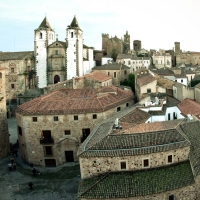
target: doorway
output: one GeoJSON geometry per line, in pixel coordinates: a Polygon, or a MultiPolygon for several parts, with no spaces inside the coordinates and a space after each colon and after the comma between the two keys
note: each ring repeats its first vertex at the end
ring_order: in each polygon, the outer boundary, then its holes
{"type": "Polygon", "coordinates": [[[74,158],[73,151],[65,151],[65,154],[66,162],[74,162],[74,158]]]}
{"type": "Polygon", "coordinates": [[[54,78],[54,84],[58,83],[59,81],[60,83],[60,77],[57,75],[55,75],[54,78]]]}

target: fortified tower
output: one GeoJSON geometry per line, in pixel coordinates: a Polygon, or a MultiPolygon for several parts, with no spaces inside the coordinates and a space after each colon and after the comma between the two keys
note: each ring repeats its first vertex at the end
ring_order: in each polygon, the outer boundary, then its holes
{"type": "Polygon", "coordinates": [[[66,42],[67,46],[66,55],[66,79],[68,80],[72,78],[72,77],[81,76],[83,75],[83,33],[79,26],[79,25],[75,15],[71,23],[66,30],[66,42]]]}
{"type": "Polygon", "coordinates": [[[104,51],[107,52],[107,42],[109,38],[109,34],[102,34],[102,50],[106,50],[104,51]]]}
{"type": "Polygon", "coordinates": [[[181,51],[180,46],[180,42],[176,42],[174,43],[175,45],[175,53],[180,53],[181,51]]]}
{"type": "Polygon", "coordinates": [[[139,40],[134,40],[133,43],[133,49],[137,52],[141,50],[141,41],[139,40]]]}
{"type": "Polygon", "coordinates": [[[5,82],[5,69],[0,66],[0,159],[7,156],[10,152],[10,147],[9,136],[7,120],[6,107],[6,101],[5,82]]]}
{"type": "Polygon", "coordinates": [[[34,38],[34,55],[36,59],[36,70],[38,78],[38,87],[41,88],[47,86],[47,49],[48,45],[52,44],[55,40],[55,32],[51,27],[46,17],[45,17],[41,24],[40,25],[35,31],[34,38]]]}

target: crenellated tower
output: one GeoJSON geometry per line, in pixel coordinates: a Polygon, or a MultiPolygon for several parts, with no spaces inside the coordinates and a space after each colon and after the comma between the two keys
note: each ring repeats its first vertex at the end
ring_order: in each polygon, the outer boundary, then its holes
{"type": "Polygon", "coordinates": [[[102,50],[106,50],[104,51],[107,52],[107,42],[109,38],[109,34],[102,34],[102,50]]]}
{"type": "Polygon", "coordinates": [[[71,77],[82,76],[83,74],[83,32],[80,28],[78,22],[76,18],[76,16],[75,15],[71,23],[66,30],[66,44],[67,48],[66,53],[66,78],[67,80],[73,78],[71,77]]]}
{"type": "Polygon", "coordinates": [[[6,83],[5,78],[5,69],[0,66],[0,159],[6,157],[10,152],[9,131],[8,133],[7,113],[6,106],[6,91],[5,87],[6,83]]]}
{"type": "Polygon", "coordinates": [[[34,38],[34,55],[36,59],[36,69],[38,81],[38,87],[41,88],[47,86],[47,49],[48,45],[52,44],[55,40],[55,32],[51,27],[46,17],[45,17],[41,24],[40,25],[35,31],[34,38]]]}

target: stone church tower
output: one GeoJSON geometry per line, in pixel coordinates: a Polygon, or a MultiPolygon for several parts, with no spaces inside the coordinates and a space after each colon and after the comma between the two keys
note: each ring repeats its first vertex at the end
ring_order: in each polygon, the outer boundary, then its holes
{"type": "Polygon", "coordinates": [[[40,25],[35,31],[34,38],[34,55],[36,59],[36,69],[38,80],[38,87],[41,88],[47,86],[47,49],[48,45],[52,44],[55,40],[55,32],[51,27],[46,17],[45,17],[41,24],[40,25]]]}
{"type": "Polygon", "coordinates": [[[7,156],[9,154],[10,150],[9,134],[8,130],[6,106],[6,100],[5,83],[6,85],[5,78],[5,69],[0,66],[0,159],[7,156]]]}
{"type": "Polygon", "coordinates": [[[66,30],[66,44],[67,48],[66,53],[66,78],[67,80],[73,78],[71,77],[82,76],[83,74],[83,33],[79,26],[79,25],[75,15],[71,23],[66,30]]]}

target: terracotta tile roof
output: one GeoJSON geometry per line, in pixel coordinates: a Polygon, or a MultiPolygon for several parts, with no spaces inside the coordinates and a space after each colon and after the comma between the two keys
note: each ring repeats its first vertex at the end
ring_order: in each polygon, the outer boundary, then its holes
{"type": "Polygon", "coordinates": [[[139,78],[137,78],[137,81],[140,87],[141,87],[150,83],[156,80],[157,79],[150,74],[146,74],[148,75],[145,75],[139,78]]]}
{"type": "Polygon", "coordinates": [[[101,82],[106,81],[112,79],[112,77],[102,73],[98,71],[95,71],[89,74],[84,75],[83,77],[90,79],[96,80],[101,82]]]}
{"type": "Polygon", "coordinates": [[[123,69],[131,69],[127,66],[119,63],[110,63],[100,66],[93,67],[92,70],[120,70],[120,68],[123,69]]]}
{"type": "Polygon", "coordinates": [[[196,115],[200,115],[200,103],[188,98],[185,99],[180,103],[177,105],[183,115],[187,116],[187,114],[196,115]]]}
{"type": "Polygon", "coordinates": [[[87,179],[82,180],[79,185],[78,196],[82,199],[123,199],[128,199],[132,197],[151,195],[154,194],[173,190],[184,187],[190,185],[194,184],[194,178],[189,161],[188,161],[166,166],[152,169],[148,169],[135,171],[131,171],[111,172],[87,179]]]}
{"type": "Polygon", "coordinates": [[[129,129],[123,131],[126,133],[143,133],[147,132],[160,131],[164,130],[173,129],[177,127],[183,120],[184,119],[177,119],[179,120],[174,120],[159,122],[145,123],[138,125],[135,126],[129,129]]]}
{"type": "Polygon", "coordinates": [[[166,67],[167,68],[153,69],[151,70],[152,72],[157,74],[160,75],[170,75],[168,74],[173,75],[174,75],[174,72],[170,69],[166,67]]]}
{"type": "Polygon", "coordinates": [[[120,88],[113,86],[107,86],[97,89],[61,89],[48,94],[18,106],[16,112],[25,115],[36,115],[67,114],[74,113],[78,114],[85,113],[94,113],[103,112],[127,102],[128,101],[133,99],[134,95],[130,90],[124,90],[120,88]],[[102,95],[97,94],[103,92],[106,94],[102,95]],[[118,91],[115,93],[109,92],[111,91],[118,91]],[[108,91],[107,94],[105,92],[108,91]]]}
{"type": "Polygon", "coordinates": [[[0,60],[21,60],[25,58],[25,57],[30,55],[33,56],[34,56],[34,52],[32,51],[29,51],[25,52],[2,52],[0,55],[0,60]]]}

